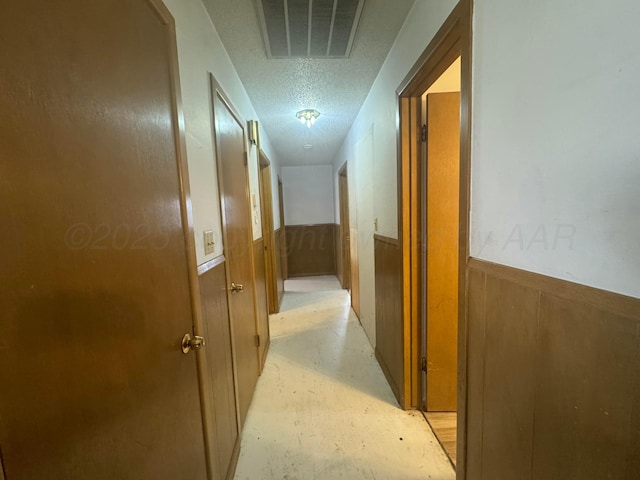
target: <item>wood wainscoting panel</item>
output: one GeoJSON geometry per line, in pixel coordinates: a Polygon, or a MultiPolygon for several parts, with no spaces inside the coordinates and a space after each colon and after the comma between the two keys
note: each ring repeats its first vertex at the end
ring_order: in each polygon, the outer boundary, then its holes
{"type": "Polygon", "coordinates": [[[335,232],[335,224],[317,224],[315,225],[289,225],[285,226],[286,236],[288,277],[329,275],[336,275],[335,232]]]}
{"type": "Polygon", "coordinates": [[[278,306],[281,304],[284,293],[284,288],[283,263],[283,246],[282,238],[283,232],[281,227],[274,232],[275,245],[274,246],[274,251],[276,258],[276,279],[278,299],[278,306]]]}
{"type": "Polygon", "coordinates": [[[497,278],[489,277],[486,281],[485,383],[483,405],[483,478],[527,480],[531,478],[531,466],[534,396],[534,379],[538,294],[535,290],[497,278]]]}
{"type": "Polygon", "coordinates": [[[253,242],[256,289],[256,313],[257,329],[259,337],[259,344],[258,349],[260,361],[260,371],[263,369],[270,342],[269,319],[265,267],[265,251],[264,240],[261,238],[253,242]]]}
{"type": "Polygon", "coordinates": [[[211,386],[210,396],[213,400],[213,428],[217,442],[211,446],[210,455],[216,457],[219,470],[213,477],[217,479],[226,479],[235,468],[239,446],[239,435],[234,380],[232,345],[226,285],[226,277],[224,261],[220,261],[217,265],[199,276],[203,316],[204,334],[207,343],[202,352],[205,353],[210,381],[204,384],[211,386]]]}
{"type": "Polygon", "coordinates": [[[344,287],[345,284],[344,271],[345,266],[344,266],[342,250],[342,240],[340,228],[340,225],[336,224],[334,227],[334,247],[335,255],[336,271],[336,275],[340,283],[340,285],[344,287]]]}
{"type": "MultiPolygon", "coordinates": [[[[467,470],[467,479],[482,479],[483,412],[484,404],[484,373],[485,367],[484,362],[486,323],[486,274],[471,269],[468,273],[468,286],[469,294],[467,298],[468,318],[468,339],[467,364],[468,378],[466,395],[468,400],[467,417],[467,456],[466,460],[467,470]]],[[[460,403],[463,397],[459,394],[458,399],[460,403]]]]}
{"type": "MultiPolygon", "coordinates": [[[[534,479],[540,480],[553,478],[572,479],[640,478],[640,469],[632,476],[626,476],[628,445],[634,445],[630,428],[638,377],[638,322],[589,306],[543,293],[541,301],[540,322],[540,347],[537,354],[538,376],[537,380],[534,457],[534,479]],[[570,424],[572,428],[566,428],[565,422],[570,424]]],[[[640,456],[640,445],[635,443],[636,456],[640,456]]]]}
{"type": "Polygon", "coordinates": [[[404,371],[402,297],[402,256],[398,240],[374,234],[375,274],[376,345],[375,350],[378,361],[400,405],[404,405],[404,371]]]}
{"type": "Polygon", "coordinates": [[[360,318],[360,292],[359,271],[358,240],[358,232],[356,228],[350,228],[350,235],[349,239],[350,247],[350,287],[351,307],[358,318],[360,318]]]}
{"type": "Polygon", "coordinates": [[[568,480],[637,479],[640,465],[640,319],[640,300],[508,267],[471,259],[468,266],[468,362],[467,479],[513,478],[538,480],[559,479],[568,480]]]}

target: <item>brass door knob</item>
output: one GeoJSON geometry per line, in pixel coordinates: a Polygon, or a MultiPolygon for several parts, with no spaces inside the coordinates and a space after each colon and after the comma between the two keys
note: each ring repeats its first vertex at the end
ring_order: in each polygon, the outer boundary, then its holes
{"type": "Polygon", "coordinates": [[[198,336],[193,336],[188,333],[184,335],[182,340],[181,347],[184,354],[188,353],[192,350],[198,350],[205,346],[206,343],[204,337],[198,336]]]}
{"type": "Polygon", "coordinates": [[[241,284],[237,284],[232,282],[231,287],[231,292],[234,293],[240,293],[244,291],[244,286],[241,284]]]}

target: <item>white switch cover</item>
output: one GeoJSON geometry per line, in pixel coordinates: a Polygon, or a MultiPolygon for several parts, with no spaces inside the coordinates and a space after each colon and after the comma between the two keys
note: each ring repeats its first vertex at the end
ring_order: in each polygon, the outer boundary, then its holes
{"type": "Polygon", "coordinates": [[[208,231],[204,231],[204,245],[205,255],[209,255],[214,253],[214,247],[215,245],[214,240],[214,236],[213,231],[209,230],[208,231]]]}

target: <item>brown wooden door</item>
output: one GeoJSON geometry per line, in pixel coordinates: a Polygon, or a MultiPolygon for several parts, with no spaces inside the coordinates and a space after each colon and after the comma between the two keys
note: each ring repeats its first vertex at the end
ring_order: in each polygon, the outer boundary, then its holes
{"type": "Polygon", "coordinates": [[[340,251],[335,253],[342,256],[342,287],[345,289],[351,289],[351,270],[350,247],[349,209],[347,166],[345,165],[341,171],[339,177],[339,197],[340,219],[340,251]]]}
{"type": "Polygon", "coordinates": [[[0,218],[2,222],[0,282],[0,448],[7,480],[206,479],[206,472],[195,353],[183,354],[179,346],[182,336],[193,329],[186,241],[182,220],[180,172],[176,92],[176,64],[173,20],[159,2],[131,0],[45,2],[28,0],[4,4],[0,20],[0,218]]]}
{"type": "Polygon", "coordinates": [[[271,184],[271,168],[270,163],[262,151],[260,151],[260,188],[262,225],[265,255],[265,263],[266,283],[268,302],[268,310],[270,314],[278,313],[279,308],[278,292],[277,283],[277,272],[274,231],[273,214],[272,189],[271,184]]]}
{"type": "Polygon", "coordinates": [[[239,447],[239,434],[231,334],[228,305],[225,268],[223,259],[218,258],[218,264],[203,274],[199,278],[204,317],[203,327],[207,343],[204,353],[207,361],[208,381],[203,382],[205,399],[211,406],[209,410],[214,413],[208,419],[215,438],[209,445],[213,476],[210,480],[226,479],[231,469],[235,468],[234,455],[239,447]]]}
{"type": "MultiPolygon", "coordinates": [[[[286,228],[284,208],[284,201],[283,184],[281,178],[278,176],[278,190],[279,202],[280,224],[280,233],[281,237],[280,241],[281,247],[281,268],[283,281],[288,279],[288,264],[287,260],[288,252],[288,248],[286,240],[286,228]]],[[[284,292],[284,285],[283,290],[284,292]]]]}
{"type": "Polygon", "coordinates": [[[255,286],[253,276],[253,246],[246,156],[243,125],[222,95],[215,81],[212,81],[214,97],[215,136],[222,208],[223,228],[225,240],[224,249],[228,270],[227,282],[229,291],[229,303],[235,351],[240,419],[243,426],[249,408],[259,373],[259,354],[256,339],[258,328],[256,321],[255,296],[255,286]],[[243,290],[233,294],[231,283],[242,285],[243,290]]]}
{"type": "Polygon", "coordinates": [[[458,289],[459,178],[460,98],[459,93],[435,93],[427,95],[426,108],[427,141],[426,150],[426,294],[426,407],[428,411],[456,411],[457,395],[458,289]]]}
{"type": "Polygon", "coordinates": [[[361,318],[360,303],[360,292],[359,271],[358,248],[358,230],[355,228],[350,228],[350,255],[349,253],[350,261],[350,272],[351,288],[350,292],[351,302],[351,306],[358,318],[361,318]]]}

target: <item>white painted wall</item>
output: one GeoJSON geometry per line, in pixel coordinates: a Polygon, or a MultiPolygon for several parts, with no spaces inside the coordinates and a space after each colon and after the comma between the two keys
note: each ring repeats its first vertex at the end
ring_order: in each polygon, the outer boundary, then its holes
{"type": "MultiPolygon", "coordinates": [[[[211,97],[209,73],[213,74],[226,94],[245,121],[259,119],[205,8],[200,0],[164,0],[176,21],[177,38],[183,108],[185,120],[187,151],[197,257],[198,265],[223,254],[219,196],[213,137],[211,97]],[[204,256],[203,230],[214,230],[215,254],[204,256]]],[[[248,144],[250,192],[256,194],[257,204],[253,209],[258,222],[253,224],[253,239],[262,237],[258,183],[258,159],[256,147],[248,144]]],[[[271,161],[273,175],[277,180],[278,160],[262,128],[260,134],[262,147],[271,161]]],[[[279,226],[277,182],[274,197],[274,215],[279,226]]]]}
{"type": "Polygon", "coordinates": [[[456,0],[417,0],[410,12],[346,139],[334,160],[336,180],[338,169],[348,160],[353,161],[356,157],[358,143],[365,138],[371,125],[375,123],[374,149],[377,161],[376,167],[373,172],[374,190],[374,215],[378,218],[379,228],[377,233],[397,239],[397,143],[396,139],[397,105],[396,90],[415,63],[437,31],[456,5],[456,0]]]}
{"type": "MultiPolygon", "coordinates": [[[[348,162],[350,209],[350,223],[353,228],[367,224],[371,219],[360,219],[362,205],[353,205],[358,199],[367,197],[366,189],[372,188],[373,196],[372,216],[378,220],[378,234],[398,239],[397,216],[397,142],[396,138],[397,108],[396,90],[455,6],[456,0],[417,0],[407,18],[343,145],[334,160],[334,175],[336,202],[336,218],[339,218],[337,195],[337,172],[344,163],[348,162]],[[373,127],[371,142],[374,155],[363,154],[363,149],[368,148],[365,141],[373,127]]],[[[362,306],[375,305],[373,275],[360,279],[360,302],[362,306]]],[[[358,252],[361,271],[374,272],[373,248],[370,252],[358,252]]],[[[375,320],[362,322],[370,341],[375,345],[375,320]]]]}
{"type": "Polygon", "coordinates": [[[319,165],[317,166],[281,166],[283,188],[285,221],[285,225],[326,224],[335,222],[334,207],[333,167],[329,165],[319,165]]]}
{"type": "Polygon", "coordinates": [[[472,194],[472,230],[471,253],[474,257],[640,298],[640,90],[638,86],[640,78],[640,3],[636,0],[585,0],[525,1],[503,0],[475,0],[474,55],[472,194]]]}
{"type": "MultiPolygon", "coordinates": [[[[640,76],[640,31],[636,24],[640,14],[640,1],[626,0],[576,2],[572,0],[530,2],[507,0],[475,0],[474,35],[471,254],[475,257],[640,298],[640,107],[640,90],[636,87],[640,76]]],[[[357,228],[363,184],[357,173],[373,169],[374,212],[381,234],[397,239],[397,192],[396,89],[453,8],[452,0],[417,0],[334,163],[335,194],[337,199],[337,171],[348,161],[352,227],[357,228]],[[372,123],[374,127],[374,160],[361,155],[362,144],[372,123]]],[[[373,302],[361,288],[361,303],[373,302]]],[[[373,264],[373,258],[360,255],[360,262],[373,264]]],[[[370,326],[365,325],[370,339],[374,336],[370,326]]]]}
{"type": "MultiPolygon", "coordinates": [[[[357,214],[352,224],[357,226],[357,250],[358,258],[374,259],[374,206],[375,200],[373,174],[376,167],[376,154],[374,150],[374,126],[371,125],[364,139],[357,144],[355,160],[353,166],[357,208],[357,214]]],[[[376,345],[375,324],[375,274],[374,261],[359,261],[358,267],[359,271],[360,305],[360,321],[372,345],[376,345]]]]}

